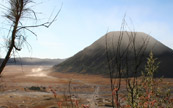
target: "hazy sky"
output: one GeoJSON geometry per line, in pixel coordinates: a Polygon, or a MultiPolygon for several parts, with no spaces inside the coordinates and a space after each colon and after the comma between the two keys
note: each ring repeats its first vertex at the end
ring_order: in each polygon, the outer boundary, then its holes
{"type": "MultiPolygon", "coordinates": [[[[32,48],[31,52],[28,51],[25,46],[19,54],[22,57],[29,57],[52,58],[66,58],[72,56],[78,52],[91,44],[105,34],[109,27],[109,31],[119,31],[121,26],[122,20],[125,13],[126,13],[126,19],[129,26],[133,29],[133,27],[136,31],[143,32],[149,34],[155,38],[169,47],[173,49],[173,16],[172,12],[173,8],[173,0],[35,0],[37,5],[32,8],[36,10],[35,11],[39,13],[38,17],[41,18],[41,21],[46,21],[50,16],[53,10],[57,12],[63,3],[62,9],[58,17],[56,22],[48,29],[42,27],[34,29],[35,33],[39,36],[36,38],[35,36],[29,35],[27,39],[30,44],[32,48]]],[[[1,25],[4,20],[0,17],[1,25]]],[[[0,40],[2,44],[2,36],[0,40]]],[[[0,56],[4,56],[2,52],[0,56]]],[[[1,28],[0,33],[3,33],[1,28]]],[[[3,15],[2,11],[0,15],[3,15]]],[[[4,3],[6,2],[2,2],[0,3],[4,3]]],[[[1,1],[6,1],[2,0],[1,1]]]]}

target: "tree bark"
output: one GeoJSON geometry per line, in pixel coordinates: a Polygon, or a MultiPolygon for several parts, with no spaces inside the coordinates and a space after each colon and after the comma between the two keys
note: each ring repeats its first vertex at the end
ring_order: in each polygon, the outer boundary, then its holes
{"type": "Polygon", "coordinates": [[[13,21],[14,24],[12,33],[11,38],[11,40],[8,51],[5,57],[0,66],[0,75],[1,75],[10,57],[12,51],[15,46],[15,40],[18,26],[18,25],[21,15],[23,7],[20,11],[20,12],[16,17],[14,23],[13,21]]]}
{"type": "Polygon", "coordinates": [[[14,41],[15,43],[15,37],[18,23],[17,21],[13,29],[12,38],[8,51],[0,67],[0,74],[1,74],[5,67],[10,57],[12,51],[15,45],[14,41]]]}

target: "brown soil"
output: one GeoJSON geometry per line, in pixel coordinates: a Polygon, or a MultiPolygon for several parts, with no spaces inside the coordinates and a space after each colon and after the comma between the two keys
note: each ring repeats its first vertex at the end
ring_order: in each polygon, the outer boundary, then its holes
{"type": "MultiPolygon", "coordinates": [[[[0,85],[0,108],[58,108],[58,102],[62,102],[62,104],[67,104],[65,105],[71,104],[69,100],[65,102],[64,100],[69,98],[70,94],[68,93],[71,92],[71,96],[74,99],[78,100],[81,104],[85,104],[92,103],[91,108],[95,107],[93,102],[93,98],[95,101],[103,101],[103,96],[108,102],[111,100],[107,99],[111,96],[109,78],[105,78],[101,76],[97,75],[86,75],[74,73],[69,74],[69,73],[50,72],[48,69],[51,67],[47,66],[14,66],[7,66],[4,71],[1,78],[0,79],[1,80],[0,85]],[[57,94],[53,94],[52,90],[57,94]],[[69,91],[69,87],[71,88],[70,91],[69,91]],[[53,96],[56,95],[56,98],[53,96]]],[[[173,86],[173,82],[172,81],[173,79],[164,79],[164,83],[169,82],[170,82],[170,86],[173,86]]],[[[123,85],[125,88],[125,83],[123,80],[123,85]]]]}

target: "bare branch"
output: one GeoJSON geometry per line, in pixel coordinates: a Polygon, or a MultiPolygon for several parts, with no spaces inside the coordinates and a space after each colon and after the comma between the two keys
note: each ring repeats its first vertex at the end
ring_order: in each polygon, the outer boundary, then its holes
{"type": "Polygon", "coordinates": [[[5,7],[4,5],[0,5],[1,6],[0,8],[2,8],[8,12],[5,15],[5,17],[11,25],[10,24],[10,29],[9,29],[7,37],[9,38],[7,42],[7,46],[8,50],[6,54],[5,58],[0,65],[0,74],[1,74],[3,70],[6,65],[6,64],[13,53],[15,54],[15,51],[21,51],[23,43],[27,43],[26,44],[28,48],[31,47],[29,43],[27,42],[26,37],[27,36],[24,36],[25,31],[27,31],[31,33],[35,36],[38,36],[29,28],[34,28],[43,26],[44,27],[49,28],[56,20],[61,10],[62,6],[56,14],[54,18],[50,21],[45,22],[37,25],[31,25],[27,26],[23,25],[21,18],[27,18],[31,19],[29,15],[29,17],[26,16],[26,14],[34,14],[30,16],[33,16],[36,21],[38,20],[36,15],[35,11],[30,8],[27,7],[29,3],[31,3],[34,1],[30,0],[9,0],[8,3],[9,3],[9,7],[5,7]]]}
{"type": "Polygon", "coordinates": [[[35,33],[31,30],[27,28],[22,28],[25,29],[30,32],[37,37],[37,34],[35,33]]]}
{"type": "Polygon", "coordinates": [[[21,51],[22,48],[17,48],[15,44],[14,47],[17,51],[21,51]]]}

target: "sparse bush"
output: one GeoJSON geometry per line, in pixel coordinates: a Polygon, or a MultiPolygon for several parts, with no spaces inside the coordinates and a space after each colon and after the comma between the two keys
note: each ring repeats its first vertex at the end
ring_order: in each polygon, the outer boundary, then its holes
{"type": "Polygon", "coordinates": [[[147,63],[145,67],[145,72],[142,72],[142,76],[137,81],[138,84],[136,88],[135,87],[136,98],[133,104],[131,104],[130,95],[128,92],[128,98],[127,96],[128,104],[125,106],[129,106],[131,108],[158,108],[156,107],[163,108],[171,108],[173,107],[173,103],[172,105],[171,100],[172,102],[170,90],[167,86],[162,85],[162,80],[161,78],[159,79],[154,78],[154,74],[156,73],[159,66],[159,62],[157,62],[157,59],[153,57],[153,53],[151,52],[149,55],[148,59],[147,57],[147,63]]]}
{"type": "Polygon", "coordinates": [[[147,63],[145,67],[145,71],[143,73],[142,71],[142,76],[137,79],[139,80],[136,80],[137,85],[134,90],[134,92],[136,96],[134,99],[133,104],[132,103],[131,97],[132,97],[130,92],[126,92],[128,93],[121,97],[125,97],[126,98],[121,98],[120,103],[116,100],[116,94],[115,96],[116,90],[116,88],[112,93],[112,94],[114,98],[114,103],[116,107],[117,108],[172,108],[173,106],[173,99],[171,96],[170,90],[168,86],[169,85],[163,85],[163,81],[162,78],[154,78],[154,74],[156,73],[159,66],[159,63],[156,58],[154,58],[152,51],[149,55],[149,56],[147,59],[147,63]]]}

